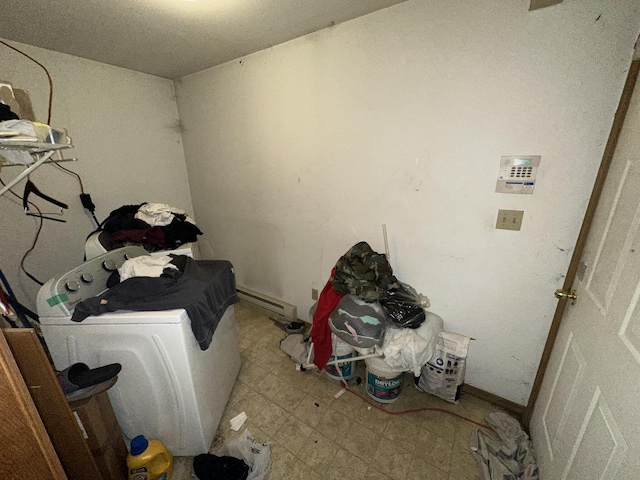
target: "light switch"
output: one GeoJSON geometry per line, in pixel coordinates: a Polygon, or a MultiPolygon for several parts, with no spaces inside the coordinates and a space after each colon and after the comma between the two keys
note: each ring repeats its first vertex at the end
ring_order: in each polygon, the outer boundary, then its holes
{"type": "Polygon", "coordinates": [[[496,229],[502,229],[520,231],[521,227],[524,211],[514,210],[499,210],[496,223],[496,229]]]}

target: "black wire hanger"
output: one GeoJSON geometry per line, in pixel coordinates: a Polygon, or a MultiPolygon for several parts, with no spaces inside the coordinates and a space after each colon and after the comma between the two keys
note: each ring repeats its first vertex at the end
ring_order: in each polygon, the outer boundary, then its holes
{"type": "Polygon", "coordinates": [[[44,194],[28,179],[25,185],[23,196],[23,207],[26,215],[59,222],[66,223],[66,220],[51,217],[30,212],[28,206],[28,196],[32,193],[53,204],[61,208],[60,213],[48,213],[45,215],[62,215],[62,209],[68,209],[68,205],[44,194]]]}

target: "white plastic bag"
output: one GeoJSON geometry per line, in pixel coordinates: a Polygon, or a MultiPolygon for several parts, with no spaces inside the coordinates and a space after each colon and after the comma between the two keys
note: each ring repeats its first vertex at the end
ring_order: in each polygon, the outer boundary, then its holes
{"type": "Polygon", "coordinates": [[[228,441],[226,444],[230,456],[244,460],[246,464],[250,466],[250,471],[247,480],[264,480],[267,478],[271,464],[270,451],[270,444],[266,444],[255,440],[247,428],[241,435],[228,441]]]}
{"type": "Polygon", "coordinates": [[[457,403],[460,397],[466,369],[466,359],[471,338],[466,336],[450,332],[442,331],[438,337],[434,354],[427,364],[422,367],[418,385],[420,389],[428,393],[433,394],[449,402],[457,403]]]}
{"type": "Polygon", "coordinates": [[[425,310],[426,321],[416,329],[388,327],[385,333],[382,348],[384,360],[394,371],[412,371],[416,377],[420,377],[422,368],[434,355],[437,341],[444,325],[441,317],[425,310]]]}

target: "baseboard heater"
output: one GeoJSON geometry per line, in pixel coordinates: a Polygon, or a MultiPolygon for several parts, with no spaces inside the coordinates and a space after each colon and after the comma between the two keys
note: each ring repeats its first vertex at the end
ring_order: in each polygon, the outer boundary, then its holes
{"type": "Polygon", "coordinates": [[[239,300],[260,308],[272,314],[274,314],[291,322],[298,320],[297,315],[297,308],[296,306],[268,296],[241,286],[237,286],[236,289],[239,300]]]}

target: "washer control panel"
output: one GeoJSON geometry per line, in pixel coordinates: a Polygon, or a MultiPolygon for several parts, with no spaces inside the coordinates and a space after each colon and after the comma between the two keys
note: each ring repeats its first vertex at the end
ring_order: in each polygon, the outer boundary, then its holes
{"type": "Polygon", "coordinates": [[[100,294],[107,290],[107,283],[109,279],[123,264],[127,259],[150,254],[144,248],[137,246],[129,246],[107,252],[84,263],[56,279],[52,279],[45,283],[40,289],[37,296],[37,309],[40,317],[52,317],[71,316],[76,304],[84,300],[100,294]]]}

